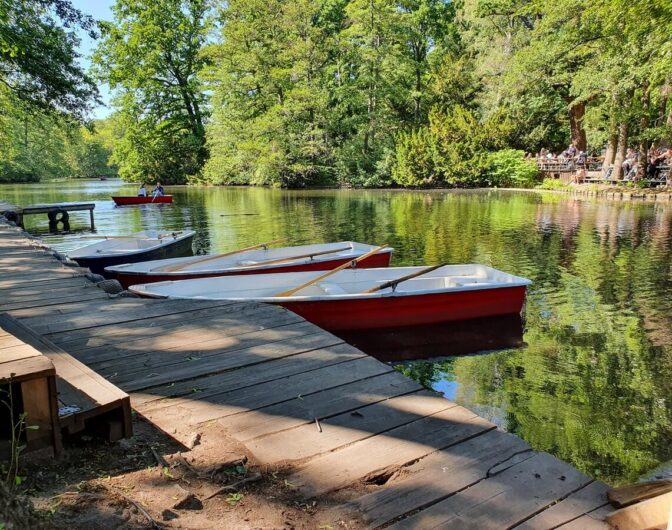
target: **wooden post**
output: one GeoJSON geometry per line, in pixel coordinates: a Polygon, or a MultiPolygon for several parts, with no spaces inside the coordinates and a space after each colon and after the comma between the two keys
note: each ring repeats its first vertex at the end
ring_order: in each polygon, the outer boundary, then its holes
{"type": "Polygon", "coordinates": [[[95,231],[94,216],[93,208],[92,208],[89,210],[90,214],[90,219],[91,231],[95,231]]]}

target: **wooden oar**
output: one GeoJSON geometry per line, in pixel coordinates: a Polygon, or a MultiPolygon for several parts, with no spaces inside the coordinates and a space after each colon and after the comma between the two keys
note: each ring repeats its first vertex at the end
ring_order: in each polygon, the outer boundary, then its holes
{"type": "Polygon", "coordinates": [[[372,288],[362,291],[361,294],[368,294],[377,292],[390,287],[395,288],[400,283],[411,279],[428,273],[433,271],[446,265],[446,262],[438,265],[432,266],[415,272],[394,280],[389,281],[372,288]]]}
{"type": "Polygon", "coordinates": [[[276,297],[287,297],[292,295],[301,290],[322,280],[367,258],[377,253],[388,246],[386,243],[348,262],[343,264],[338,267],[319,276],[301,285],[283,292],[273,295],[276,297]]]}
{"type": "Polygon", "coordinates": [[[284,238],[252,246],[223,254],[209,255],[199,259],[184,262],[176,264],[162,266],[153,269],[149,272],[174,272],[195,264],[201,264],[213,260],[219,259],[223,257],[229,256],[248,251],[266,247],[270,245],[286,241],[286,238],[284,238]]]}
{"type": "Polygon", "coordinates": [[[286,262],[295,260],[303,258],[311,258],[315,256],[318,256],[351,250],[352,250],[352,247],[342,247],[342,248],[299,255],[291,256],[283,258],[279,258],[274,260],[266,260],[257,262],[253,264],[245,265],[243,267],[250,267],[262,265],[274,264],[286,262]]]}

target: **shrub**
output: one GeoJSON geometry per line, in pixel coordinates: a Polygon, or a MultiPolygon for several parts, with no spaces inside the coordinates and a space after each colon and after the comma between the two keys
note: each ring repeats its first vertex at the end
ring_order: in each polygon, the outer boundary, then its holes
{"type": "Polygon", "coordinates": [[[489,186],[504,187],[517,187],[528,188],[533,186],[538,180],[540,173],[535,161],[525,159],[523,151],[511,149],[506,149],[489,153],[485,159],[483,172],[484,178],[489,186]]]}

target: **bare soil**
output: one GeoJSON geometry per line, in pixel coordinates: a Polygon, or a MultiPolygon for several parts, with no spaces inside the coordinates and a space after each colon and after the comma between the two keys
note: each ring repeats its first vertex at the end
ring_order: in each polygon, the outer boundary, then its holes
{"type": "MultiPolygon", "coordinates": [[[[221,444],[223,433],[193,433],[193,449],[187,449],[139,418],[134,423],[134,438],[111,444],[85,436],[67,442],[64,454],[59,460],[25,455],[21,474],[25,477],[20,493],[31,502],[45,527],[70,530],[171,528],[190,529],[309,529],[329,530],[365,528],[363,524],[337,506],[343,501],[337,497],[306,501],[300,497],[282,469],[262,468],[254,465],[244,448],[228,437],[229,443],[221,444]],[[218,440],[217,446],[207,440],[218,440]]],[[[17,517],[18,522],[6,518],[6,529],[36,528],[35,519],[17,517]]],[[[0,529],[4,516],[0,512],[0,529]]]]}

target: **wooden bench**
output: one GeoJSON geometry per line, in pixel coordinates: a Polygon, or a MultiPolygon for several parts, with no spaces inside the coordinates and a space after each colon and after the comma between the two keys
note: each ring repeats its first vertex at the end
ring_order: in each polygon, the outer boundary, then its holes
{"type": "Polygon", "coordinates": [[[86,430],[90,433],[105,436],[110,442],[132,436],[132,423],[130,399],[127,394],[47,339],[4,312],[0,317],[0,327],[8,333],[38,351],[53,364],[55,369],[59,411],[58,418],[60,426],[67,434],[74,434],[86,430]]]}
{"type": "Polygon", "coordinates": [[[0,328],[0,386],[2,393],[0,407],[0,456],[6,459],[16,448],[12,446],[12,436],[21,436],[15,443],[26,445],[26,450],[31,451],[51,447],[56,457],[62,450],[60,425],[58,419],[58,409],[56,383],[56,371],[53,363],[34,348],[19,339],[4,329],[0,328]]]}

